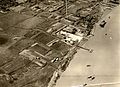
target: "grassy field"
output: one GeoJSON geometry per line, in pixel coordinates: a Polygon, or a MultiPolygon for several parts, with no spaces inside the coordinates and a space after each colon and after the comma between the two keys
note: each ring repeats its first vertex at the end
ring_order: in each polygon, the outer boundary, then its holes
{"type": "Polygon", "coordinates": [[[0,17],[0,27],[4,29],[5,30],[7,30],[7,28],[15,25],[31,17],[27,15],[23,15],[18,13],[9,13],[5,15],[0,17]]]}

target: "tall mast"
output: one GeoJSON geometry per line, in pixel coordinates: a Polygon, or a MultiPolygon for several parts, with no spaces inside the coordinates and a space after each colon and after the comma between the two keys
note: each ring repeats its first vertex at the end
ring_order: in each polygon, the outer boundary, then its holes
{"type": "Polygon", "coordinates": [[[67,17],[67,12],[68,8],[67,10],[68,1],[66,0],[65,0],[65,5],[66,11],[66,15],[67,17]]]}

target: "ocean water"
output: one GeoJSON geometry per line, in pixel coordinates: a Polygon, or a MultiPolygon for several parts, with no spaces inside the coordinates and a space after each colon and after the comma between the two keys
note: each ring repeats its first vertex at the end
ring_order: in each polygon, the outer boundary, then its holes
{"type": "MultiPolygon", "coordinates": [[[[84,47],[91,48],[95,51],[92,53],[90,53],[84,50],[80,49],[71,62],[69,66],[65,72],[63,73],[61,77],[58,81],[56,87],[69,87],[86,84],[90,85],[93,84],[102,84],[106,83],[107,84],[111,83],[110,85],[96,86],[93,87],[97,87],[120,87],[120,6],[119,6],[116,8],[109,14],[110,18],[107,23],[105,27],[106,28],[102,28],[97,25],[96,28],[95,32],[95,36],[90,39],[84,46],[84,47]],[[92,76],[90,75],[95,76],[95,79],[91,81],[92,80],[87,79],[88,76],[92,76]],[[87,63],[88,64],[92,65],[90,67],[86,67],[87,63]],[[105,35],[106,34],[108,35],[105,35]]],[[[93,86],[86,86],[88,87],[92,87],[93,86]]],[[[107,15],[104,19],[106,19],[107,15]]]]}

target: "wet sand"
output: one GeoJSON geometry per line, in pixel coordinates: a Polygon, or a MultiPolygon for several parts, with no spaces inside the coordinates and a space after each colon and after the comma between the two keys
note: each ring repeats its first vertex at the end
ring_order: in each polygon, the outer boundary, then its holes
{"type": "MultiPolygon", "coordinates": [[[[118,7],[112,11],[110,20],[109,21],[103,29],[98,26],[96,27],[95,36],[90,39],[84,46],[85,47],[91,48],[95,51],[92,53],[90,53],[81,49],[82,50],[78,50],[78,53],[77,53],[67,69],[62,75],[60,79],[58,81],[56,87],[71,87],[77,85],[81,85],[85,83],[90,84],[110,83],[116,82],[120,82],[120,27],[120,6],[118,7]],[[92,75],[96,77],[93,81],[88,80],[87,77],[89,76],[92,75]],[[90,67],[86,67],[87,64],[91,65],[90,67]],[[104,34],[108,33],[107,34],[107,35],[104,34]]],[[[120,87],[120,84],[116,85],[107,85],[101,87],[119,87],[120,87]]],[[[93,86],[95,87],[99,87],[101,86],[93,86]]],[[[90,87],[92,87],[91,85],[90,87]]]]}

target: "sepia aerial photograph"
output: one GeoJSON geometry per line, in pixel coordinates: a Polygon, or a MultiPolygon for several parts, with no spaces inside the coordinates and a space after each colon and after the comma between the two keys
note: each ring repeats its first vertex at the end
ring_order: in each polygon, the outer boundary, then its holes
{"type": "Polygon", "coordinates": [[[0,0],[0,87],[120,87],[120,0],[0,0]]]}

